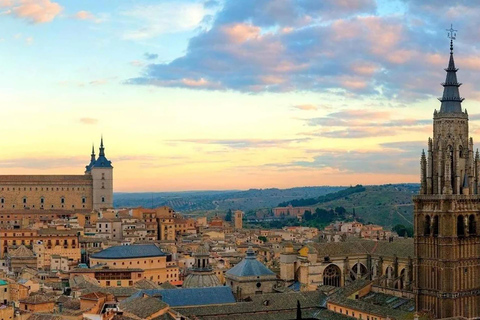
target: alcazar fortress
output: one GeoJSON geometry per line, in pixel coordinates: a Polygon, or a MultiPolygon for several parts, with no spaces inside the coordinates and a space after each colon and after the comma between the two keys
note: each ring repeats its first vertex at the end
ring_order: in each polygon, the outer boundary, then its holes
{"type": "Polygon", "coordinates": [[[50,209],[75,210],[81,209],[94,210],[113,207],[113,168],[110,161],[105,157],[105,150],[102,138],[97,159],[93,147],[90,162],[87,166],[83,175],[0,175],[0,210],[50,209]]]}

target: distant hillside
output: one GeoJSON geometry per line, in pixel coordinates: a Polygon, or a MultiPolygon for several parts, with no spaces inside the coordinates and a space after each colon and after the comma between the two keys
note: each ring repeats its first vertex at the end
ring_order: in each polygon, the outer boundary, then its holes
{"type": "Polygon", "coordinates": [[[290,205],[294,207],[300,207],[317,205],[323,203],[329,202],[347,197],[354,193],[363,192],[367,189],[361,185],[357,185],[357,186],[330,193],[319,197],[303,199],[297,199],[280,203],[278,206],[283,207],[290,205]]]}
{"type": "Polygon", "coordinates": [[[355,214],[365,222],[369,222],[389,227],[399,224],[409,226],[413,226],[413,209],[412,196],[419,193],[419,184],[398,184],[394,185],[390,184],[389,185],[367,186],[362,189],[356,189],[357,192],[353,192],[343,197],[337,197],[334,195],[345,194],[349,190],[353,188],[349,188],[343,191],[331,194],[325,197],[321,197],[320,200],[330,197],[334,200],[317,202],[313,207],[327,209],[334,209],[337,207],[344,207],[351,214],[355,208],[355,214]]]}
{"type": "Polygon", "coordinates": [[[169,206],[180,212],[205,211],[219,210],[225,212],[229,209],[237,209],[245,211],[275,207],[279,203],[296,199],[309,198],[317,198],[320,196],[345,189],[346,187],[324,186],[320,187],[302,187],[286,189],[252,189],[244,191],[201,191],[179,192],[145,193],[114,193],[114,207],[134,207],[141,206],[149,208],[165,205],[169,206]]]}

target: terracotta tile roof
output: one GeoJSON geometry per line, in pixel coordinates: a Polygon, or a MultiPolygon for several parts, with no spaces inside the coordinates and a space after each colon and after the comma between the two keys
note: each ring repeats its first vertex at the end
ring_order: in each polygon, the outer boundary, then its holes
{"type": "Polygon", "coordinates": [[[124,312],[132,314],[143,319],[147,318],[160,311],[168,307],[168,305],[159,299],[155,297],[145,296],[141,296],[143,297],[139,297],[131,299],[125,299],[120,303],[120,307],[124,312]]]}

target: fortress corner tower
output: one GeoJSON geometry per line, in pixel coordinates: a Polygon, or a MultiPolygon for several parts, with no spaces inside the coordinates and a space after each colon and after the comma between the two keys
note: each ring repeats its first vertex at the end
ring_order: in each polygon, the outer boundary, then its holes
{"type": "Polygon", "coordinates": [[[457,69],[455,65],[453,51],[454,30],[450,28],[450,54],[445,82],[441,84],[444,88],[440,110],[435,110],[433,117],[433,137],[428,139],[427,153],[421,152],[421,183],[420,194],[414,197],[415,259],[415,274],[414,287],[417,311],[429,313],[436,319],[462,316],[467,318],[480,317],[480,240],[477,222],[480,218],[480,176],[480,159],[478,151],[474,154],[473,141],[469,136],[467,111],[462,109],[462,99],[459,94],[460,84],[457,80],[457,69]]]}

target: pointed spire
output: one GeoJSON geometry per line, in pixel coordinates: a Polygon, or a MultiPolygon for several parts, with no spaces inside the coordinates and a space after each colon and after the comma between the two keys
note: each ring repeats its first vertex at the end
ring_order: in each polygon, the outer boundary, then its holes
{"type": "Polygon", "coordinates": [[[94,162],[95,162],[95,156],[94,145],[92,142],[92,146],[91,161],[94,162]]]}
{"type": "Polygon", "coordinates": [[[103,134],[101,137],[101,141],[99,151],[99,155],[100,157],[104,157],[105,155],[103,141],[103,134]]]}
{"type": "Polygon", "coordinates": [[[441,103],[440,113],[462,113],[461,103],[464,99],[460,97],[459,88],[462,85],[457,80],[456,72],[459,70],[455,67],[453,52],[453,41],[456,36],[456,30],[454,30],[452,25],[451,29],[447,29],[450,40],[450,56],[448,66],[445,70],[447,73],[445,82],[441,84],[444,88],[443,95],[439,100],[443,103],[441,103]]]}

